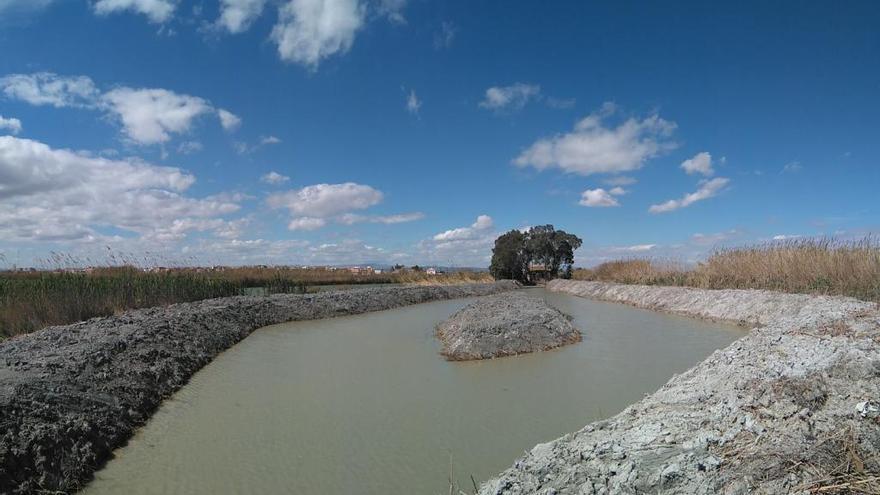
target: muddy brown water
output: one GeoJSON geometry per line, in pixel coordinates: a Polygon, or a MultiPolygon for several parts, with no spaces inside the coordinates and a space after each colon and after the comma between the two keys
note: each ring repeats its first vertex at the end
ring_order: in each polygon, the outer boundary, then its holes
{"type": "Polygon", "coordinates": [[[461,488],[472,491],[470,475],[479,483],[506,468],[527,449],[614,414],[745,333],[739,328],[533,289],[529,292],[570,315],[585,337],[581,343],[548,352],[477,362],[445,362],[438,354],[439,347],[432,335],[434,326],[471,300],[466,299],[434,302],[363,315],[277,325],[260,329],[209,364],[163,406],[84,490],[89,494],[158,494],[163,493],[448,494],[450,471],[461,488]]]}

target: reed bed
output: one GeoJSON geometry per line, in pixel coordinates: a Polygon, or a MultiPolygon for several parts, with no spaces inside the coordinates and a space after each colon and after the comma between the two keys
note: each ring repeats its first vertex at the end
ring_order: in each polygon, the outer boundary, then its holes
{"type": "Polygon", "coordinates": [[[425,271],[405,270],[392,273],[354,273],[345,269],[270,267],[232,267],[215,269],[183,268],[148,270],[130,266],[94,268],[84,271],[74,271],[70,268],[53,270],[0,272],[0,339],[37,330],[46,326],[67,324],[98,316],[107,316],[131,309],[245,294],[302,293],[316,290],[315,286],[328,285],[389,284],[395,283],[441,285],[491,281],[489,274],[478,272],[459,272],[429,276],[425,271]]]}
{"type": "Polygon", "coordinates": [[[828,238],[794,240],[742,247],[717,249],[704,261],[691,268],[687,268],[678,263],[641,258],[606,262],[594,268],[574,270],[573,279],[594,280],[633,284],[658,285],[674,285],[713,289],[764,289],[795,293],[843,295],[871,301],[880,301],[880,241],[871,236],[853,241],[844,241],[828,238]]]}

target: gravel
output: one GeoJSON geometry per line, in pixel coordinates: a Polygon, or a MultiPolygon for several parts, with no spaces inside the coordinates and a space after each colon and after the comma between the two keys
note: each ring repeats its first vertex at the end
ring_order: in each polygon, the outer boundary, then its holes
{"type": "Polygon", "coordinates": [[[262,297],[232,297],[132,311],[117,316],[95,319],[72,325],[52,327],[0,343],[0,493],[72,492],[80,488],[132,433],[149,418],[163,400],[184,385],[195,372],[257,328],[288,321],[316,319],[382,310],[435,300],[486,295],[517,288],[517,283],[506,281],[496,283],[438,287],[403,287],[362,289],[305,295],[278,295],[262,297]]]}
{"type": "Polygon", "coordinates": [[[581,341],[581,333],[573,327],[568,316],[546,304],[543,300],[520,292],[509,292],[481,298],[462,309],[437,326],[436,333],[442,344],[441,354],[451,361],[486,359],[552,349],[581,341]]]}
{"type": "Polygon", "coordinates": [[[880,401],[880,308],[875,304],[849,298],[786,294],[754,290],[708,290],[555,280],[548,285],[549,290],[702,318],[730,321],[757,328],[680,376],[674,376],[664,387],[613,417],[532,449],[500,476],[482,485],[480,494],[594,494],[631,493],[743,494],[812,493],[852,493],[857,488],[873,493],[880,488],[880,401]]]}

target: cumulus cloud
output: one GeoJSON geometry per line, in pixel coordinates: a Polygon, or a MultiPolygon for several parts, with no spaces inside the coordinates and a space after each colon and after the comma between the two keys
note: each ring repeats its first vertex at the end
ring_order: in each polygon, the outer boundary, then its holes
{"type": "Polygon", "coordinates": [[[484,100],[478,104],[480,107],[492,110],[505,111],[513,111],[521,109],[531,100],[539,97],[541,92],[540,86],[531,84],[520,83],[516,83],[512,85],[500,87],[498,86],[491,87],[486,90],[484,100]]]}
{"type": "Polygon", "coordinates": [[[173,14],[176,7],[176,0],[97,0],[93,5],[93,9],[97,14],[102,15],[126,11],[130,11],[147,16],[150,21],[156,23],[161,23],[170,19],[173,14]]]}
{"type": "Polygon", "coordinates": [[[195,118],[212,111],[210,104],[202,98],[179,94],[163,89],[135,89],[122,87],[109,91],[102,98],[109,106],[109,110],[121,121],[125,133],[132,141],[142,144],[156,144],[165,142],[171,139],[170,134],[188,132],[195,118]]]}
{"type": "Polygon", "coordinates": [[[194,198],[184,194],[195,181],[195,177],[177,168],[158,166],[134,159],[118,160],[98,158],[64,149],[54,149],[38,141],[0,135],[0,236],[8,240],[54,241],[99,239],[103,228],[114,228],[138,234],[142,238],[160,241],[179,239],[189,231],[204,231],[223,227],[225,221],[222,217],[237,211],[241,206],[227,198],[194,198]]]}
{"type": "Polygon", "coordinates": [[[314,230],[324,227],[326,224],[326,220],[322,218],[310,217],[299,217],[291,220],[288,225],[288,229],[294,231],[299,230],[303,230],[307,231],[314,230]]]}
{"type": "Polygon", "coordinates": [[[444,241],[467,240],[479,237],[493,227],[493,219],[487,215],[479,215],[473,224],[468,227],[464,227],[456,228],[439,233],[434,236],[432,240],[439,241],[444,241]]]}
{"type": "Polygon", "coordinates": [[[483,266],[488,262],[497,233],[495,232],[493,219],[489,216],[484,214],[479,216],[470,226],[450,229],[419,242],[417,249],[419,260],[424,261],[454,265],[483,266]]]}
{"type": "Polygon", "coordinates": [[[607,102],[600,110],[579,121],[572,132],[538,140],[516,158],[513,162],[518,167],[533,167],[538,170],[558,168],[566,172],[587,175],[602,173],[621,173],[640,169],[646,161],[677,147],[670,139],[677,125],[661,118],[656,114],[643,118],[628,118],[616,127],[605,126],[605,121],[617,111],[616,106],[607,102]]]}
{"type": "Polygon", "coordinates": [[[592,207],[616,207],[620,205],[615,196],[619,196],[625,194],[626,192],[622,187],[615,187],[610,190],[605,190],[604,188],[590,189],[583,191],[579,204],[583,206],[592,207]]]}
{"type": "Polygon", "coordinates": [[[339,184],[317,184],[298,189],[270,195],[267,199],[267,204],[273,208],[287,208],[293,218],[288,226],[292,230],[311,230],[323,227],[331,220],[346,225],[358,223],[398,224],[418,220],[425,216],[420,212],[389,215],[362,215],[354,212],[367,209],[380,203],[384,197],[383,193],[369,186],[350,182],[339,184]]]}
{"type": "Polygon", "coordinates": [[[658,244],[638,244],[640,245],[635,245],[609,248],[608,250],[612,252],[639,253],[646,252],[654,249],[658,244]]]}
{"type": "Polygon", "coordinates": [[[241,124],[241,119],[227,110],[214,108],[206,99],[162,89],[119,87],[102,94],[90,78],[84,76],[66,77],[47,72],[31,74],[13,74],[0,78],[0,89],[7,98],[20,100],[35,105],[49,105],[57,107],[87,108],[106,112],[122,124],[124,134],[131,142],[146,145],[168,142],[172,135],[188,132],[197,118],[206,114],[216,114],[225,130],[233,130],[241,124]]]}
{"type": "Polygon", "coordinates": [[[277,45],[279,56],[285,61],[301,64],[315,70],[322,60],[337,53],[346,53],[351,47],[358,31],[362,28],[365,18],[365,8],[356,0],[289,0],[279,10],[278,22],[273,29],[271,38],[277,45]]]}
{"type": "Polygon", "coordinates": [[[282,184],[289,181],[290,177],[286,176],[274,171],[270,171],[270,172],[260,177],[260,181],[267,184],[276,185],[282,184]]]}
{"type": "Polygon", "coordinates": [[[241,118],[225,109],[218,109],[217,111],[222,127],[228,132],[232,132],[239,128],[242,122],[241,118]]]}
{"type": "Polygon", "coordinates": [[[31,74],[13,74],[0,78],[0,88],[7,98],[24,101],[33,105],[51,105],[55,107],[94,107],[99,93],[92,80],[86,76],[62,77],[50,72],[42,72],[31,74]]]}
{"type": "Polygon", "coordinates": [[[741,236],[743,234],[738,230],[735,229],[727,231],[707,234],[700,233],[696,233],[691,236],[691,242],[696,245],[701,246],[710,246],[720,244],[731,240],[741,236]]]}
{"type": "Polygon", "coordinates": [[[248,29],[253,22],[261,15],[266,4],[266,0],[220,0],[220,16],[217,21],[217,25],[234,34],[243,32],[248,29]]]}
{"type": "Polygon", "coordinates": [[[5,130],[12,134],[18,134],[22,129],[22,124],[20,120],[16,118],[6,118],[0,115],[0,131],[5,130]]]}
{"type": "Polygon", "coordinates": [[[414,212],[410,213],[400,214],[381,216],[383,215],[362,215],[351,213],[340,215],[336,220],[340,223],[348,225],[352,225],[356,223],[378,223],[390,225],[393,224],[405,223],[419,220],[424,218],[424,214],[420,212],[414,212]]]}
{"type": "Polygon", "coordinates": [[[730,181],[726,178],[719,177],[709,180],[701,181],[699,189],[695,192],[684,195],[681,199],[670,200],[660,204],[650,206],[649,212],[654,213],[663,213],[672,211],[689,206],[695,202],[707,199],[716,196],[730,181]]]}
{"type": "Polygon", "coordinates": [[[295,216],[305,216],[326,218],[335,215],[356,210],[366,209],[379,203],[383,200],[383,194],[370,186],[350,182],[339,184],[316,184],[299,189],[271,195],[267,200],[269,205],[274,208],[287,208],[295,216]]]}
{"type": "Polygon", "coordinates": [[[274,136],[270,135],[271,136],[262,136],[260,139],[260,145],[267,145],[278,144],[282,142],[281,139],[278,138],[274,136]]]}
{"type": "Polygon", "coordinates": [[[410,90],[410,92],[407,97],[406,106],[407,111],[412,114],[417,115],[422,105],[422,103],[417,96],[414,90],[410,90]]]}
{"type": "Polygon", "coordinates": [[[712,158],[710,153],[706,152],[702,152],[689,159],[681,163],[680,167],[688,174],[701,174],[705,176],[710,176],[714,174],[714,170],[712,164],[712,158]]]}

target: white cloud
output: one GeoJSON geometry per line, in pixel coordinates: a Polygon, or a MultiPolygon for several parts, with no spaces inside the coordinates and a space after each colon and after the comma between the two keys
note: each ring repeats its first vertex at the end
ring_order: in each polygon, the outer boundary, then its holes
{"type": "Polygon", "coordinates": [[[267,145],[278,144],[282,142],[281,139],[278,138],[274,136],[270,135],[271,136],[264,136],[260,138],[260,145],[267,145]]]}
{"type": "Polygon", "coordinates": [[[220,16],[216,23],[231,33],[240,33],[248,29],[253,22],[261,15],[266,4],[266,0],[220,0],[220,16]]]}
{"type": "Polygon", "coordinates": [[[714,174],[714,170],[712,164],[712,158],[710,153],[706,152],[702,152],[689,159],[681,163],[680,167],[689,175],[697,173],[701,174],[705,176],[710,176],[714,174]]]}
{"type": "Polygon", "coordinates": [[[146,145],[168,142],[172,135],[189,131],[194,120],[205,113],[217,113],[225,130],[234,130],[242,122],[237,116],[223,109],[216,109],[205,99],[162,89],[137,89],[126,87],[118,87],[102,94],[95,86],[91,79],[85,76],[65,77],[47,72],[31,74],[13,74],[0,78],[0,89],[6,97],[23,101],[35,105],[51,105],[57,107],[72,107],[93,109],[107,112],[121,122],[124,134],[133,142],[146,145]]]}
{"type": "Polygon", "coordinates": [[[673,211],[690,205],[698,201],[704,200],[715,196],[729,183],[729,179],[720,177],[700,182],[700,188],[695,192],[687,194],[680,199],[667,201],[661,204],[653,205],[649,207],[649,212],[654,213],[663,213],[673,211]]]}
{"type": "Polygon", "coordinates": [[[308,217],[293,218],[288,225],[288,229],[294,231],[299,230],[303,230],[307,231],[314,230],[324,227],[326,224],[326,220],[322,218],[308,217]]]}
{"type": "Polygon", "coordinates": [[[178,147],[178,153],[185,154],[190,154],[195,153],[202,150],[203,146],[201,142],[197,141],[183,141],[178,147]]]}
{"type": "Polygon", "coordinates": [[[615,187],[608,191],[607,192],[604,188],[590,189],[583,191],[579,204],[583,206],[592,207],[616,207],[620,205],[615,196],[623,195],[627,192],[620,187],[615,187]]]}
{"type": "Polygon", "coordinates": [[[616,127],[606,127],[603,122],[617,111],[613,104],[606,103],[601,110],[579,121],[572,132],[538,140],[512,162],[519,167],[531,166],[539,170],[555,167],[569,173],[584,175],[603,173],[621,173],[640,169],[646,161],[675,148],[675,144],[670,140],[677,124],[664,120],[655,114],[642,119],[629,118],[616,127]]]}
{"type": "Polygon", "coordinates": [[[351,213],[343,214],[335,219],[340,223],[350,225],[357,223],[378,223],[390,225],[393,224],[405,223],[419,220],[424,218],[424,214],[420,212],[413,212],[411,213],[399,214],[383,216],[369,215],[362,215],[351,213]]]}
{"type": "Polygon", "coordinates": [[[351,224],[357,222],[394,223],[415,220],[404,215],[380,216],[365,216],[353,215],[352,212],[369,208],[380,203],[384,197],[383,193],[369,186],[350,182],[339,184],[317,184],[298,189],[270,195],[267,199],[267,204],[273,208],[287,208],[293,218],[289,226],[292,230],[303,229],[315,229],[325,226],[328,219],[334,218],[341,223],[351,224]]]}
{"type": "Polygon", "coordinates": [[[224,109],[218,109],[217,112],[222,126],[227,132],[231,132],[239,128],[242,122],[241,118],[234,114],[224,109]]]}
{"type": "Polygon", "coordinates": [[[9,133],[14,134],[18,134],[22,129],[22,124],[20,120],[16,118],[6,118],[0,115],[0,132],[4,129],[8,130],[9,133]]]}
{"type": "Polygon", "coordinates": [[[452,44],[457,33],[457,29],[452,22],[442,21],[440,26],[440,30],[435,33],[433,43],[435,49],[438,50],[449,48],[452,44]]]}
{"type": "Polygon", "coordinates": [[[479,215],[473,224],[468,227],[462,227],[449,230],[436,234],[433,238],[434,241],[445,241],[464,240],[475,239],[493,227],[493,219],[487,215],[479,215]]]}
{"type": "Polygon", "coordinates": [[[394,23],[402,24],[406,24],[406,19],[403,15],[403,11],[409,0],[379,0],[378,10],[379,14],[386,17],[394,23]]]}
{"type": "Polygon", "coordinates": [[[531,100],[539,97],[541,92],[540,86],[531,84],[520,83],[516,83],[512,85],[501,87],[491,87],[486,90],[484,99],[479,105],[480,107],[495,110],[500,110],[513,111],[521,109],[531,100]]]}
{"type": "Polygon", "coordinates": [[[795,173],[800,172],[803,168],[799,161],[794,161],[786,164],[782,167],[781,173],[795,173]]]}
{"type": "Polygon", "coordinates": [[[289,0],[279,10],[279,19],[271,34],[272,39],[277,45],[282,60],[301,64],[315,70],[322,60],[337,53],[345,53],[351,48],[356,34],[364,24],[365,8],[356,0],[289,0]]]}
{"type": "Polygon", "coordinates": [[[636,183],[637,181],[636,179],[628,176],[619,176],[606,179],[601,182],[611,186],[626,186],[631,185],[636,183]]]}
{"type": "Polygon", "coordinates": [[[112,228],[139,234],[141,238],[159,241],[179,239],[189,231],[202,231],[221,228],[226,224],[222,217],[240,209],[236,202],[220,197],[199,199],[183,195],[195,181],[195,177],[177,168],[152,165],[135,159],[117,160],[98,158],[64,149],[54,149],[40,142],[8,136],[0,136],[0,235],[7,240],[53,241],[100,240],[102,228],[112,228]]]}
{"type": "Polygon", "coordinates": [[[33,74],[13,74],[0,78],[0,87],[6,97],[24,101],[33,105],[51,105],[57,107],[89,107],[94,106],[99,93],[91,79],[85,76],[69,77],[62,77],[50,72],[42,72],[33,74]]]}
{"type": "Polygon", "coordinates": [[[782,234],[778,235],[774,235],[772,238],[773,241],[782,241],[796,239],[803,237],[800,235],[795,235],[782,234]]]}
{"type": "Polygon", "coordinates": [[[616,247],[608,248],[609,251],[614,252],[624,252],[631,253],[646,252],[654,249],[658,244],[641,244],[639,245],[626,246],[620,247],[616,247]]]}
{"type": "Polygon", "coordinates": [[[188,132],[195,118],[212,111],[210,104],[202,98],[179,94],[163,89],[135,89],[123,87],[109,91],[103,97],[111,112],[119,118],[123,126],[125,134],[133,141],[142,144],[156,144],[165,142],[171,139],[170,134],[188,132]]]}
{"type": "Polygon", "coordinates": [[[270,171],[270,172],[260,177],[261,182],[273,185],[277,185],[282,184],[289,181],[290,177],[281,174],[274,171],[270,171]]]}
{"type": "Polygon", "coordinates": [[[156,23],[164,22],[170,19],[176,7],[176,0],[97,0],[93,5],[94,11],[101,16],[124,11],[132,11],[147,16],[150,21],[156,23]]]}
{"type": "Polygon", "coordinates": [[[408,97],[407,95],[406,107],[407,111],[412,114],[417,115],[422,105],[422,103],[417,96],[414,90],[410,90],[408,97]]]}

